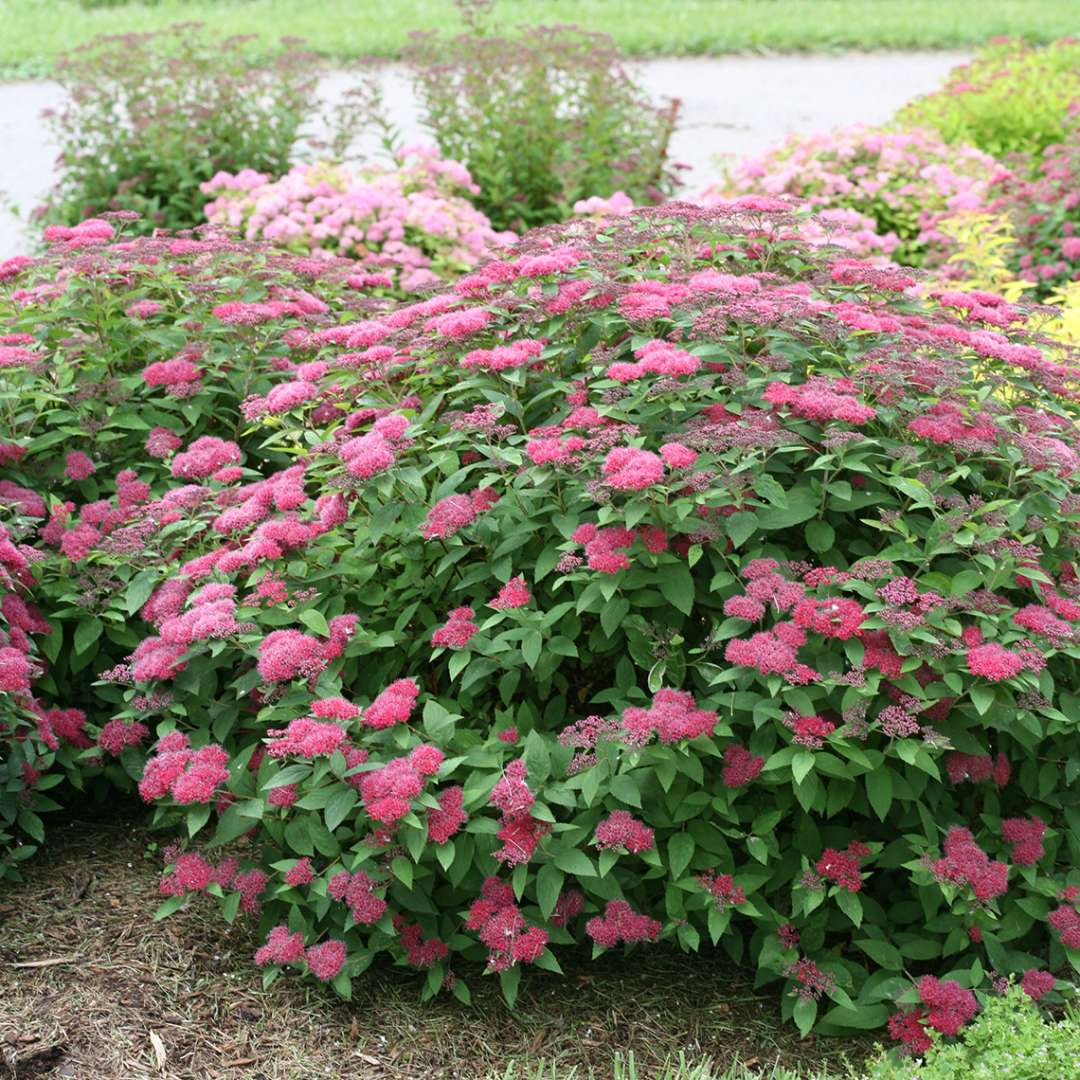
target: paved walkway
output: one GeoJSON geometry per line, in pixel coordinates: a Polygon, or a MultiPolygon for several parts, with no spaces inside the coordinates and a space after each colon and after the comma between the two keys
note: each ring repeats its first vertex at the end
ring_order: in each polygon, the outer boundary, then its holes
{"type": "MultiPolygon", "coordinates": [[[[813,132],[856,122],[881,123],[913,95],[933,89],[952,66],[967,59],[966,53],[940,52],[661,59],[642,62],[639,69],[645,86],[656,97],[680,96],[683,103],[680,127],[672,144],[672,157],[693,166],[686,183],[697,190],[716,175],[716,159],[723,154],[741,156],[761,152],[793,132],[813,132]]],[[[0,196],[25,216],[51,187],[56,150],[39,118],[42,109],[58,107],[64,98],[57,84],[48,82],[0,82],[0,196]]],[[[427,141],[408,80],[401,67],[389,66],[383,72],[385,98],[391,115],[408,142],[427,141]]],[[[11,213],[0,211],[0,259],[25,247],[19,221],[11,213]]],[[[329,102],[355,81],[348,72],[336,72],[323,79],[322,93],[329,102]]]]}

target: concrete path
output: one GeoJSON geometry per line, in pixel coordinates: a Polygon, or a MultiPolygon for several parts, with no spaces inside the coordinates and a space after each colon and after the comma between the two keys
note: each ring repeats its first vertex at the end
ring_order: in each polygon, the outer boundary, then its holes
{"type": "MultiPolygon", "coordinates": [[[[676,96],[683,100],[680,127],[672,143],[672,157],[693,167],[686,175],[689,188],[698,190],[716,175],[718,155],[745,156],[763,151],[793,132],[813,132],[857,122],[882,123],[913,95],[935,89],[949,68],[969,58],[963,53],[937,52],[662,59],[641,62],[638,69],[646,89],[657,98],[676,96]]],[[[58,107],[64,98],[59,86],[49,82],[0,82],[0,197],[25,217],[52,185],[56,148],[39,118],[42,109],[58,107]]],[[[388,111],[408,142],[431,141],[420,124],[416,102],[404,70],[391,64],[381,74],[388,111]]],[[[9,211],[0,211],[0,259],[25,248],[21,222],[9,211]]],[[[355,76],[343,71],[327,75],[320,90],[329,103],[355,82],[355,76]]]]}

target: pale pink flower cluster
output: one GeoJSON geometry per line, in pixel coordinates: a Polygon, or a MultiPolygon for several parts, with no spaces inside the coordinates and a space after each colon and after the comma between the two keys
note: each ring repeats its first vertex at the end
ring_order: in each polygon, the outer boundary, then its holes
{"type": "Polygon", "coordinates": [[[482,259],[516,239],[512,233],[495,232],[486,216],[468,201],[478,191],[465,167],[454,161],[440,159],[432,148],[413,147],[403,150],[392,168],[368,168],[358,176],[330,163],[296,167],[277,180],[247,169],[233,175],[221,172],[201,186],[204,192],[214,197],[205,210],[211,223],[242,230],[247,239],[264,239],[299,252],[359,259],[367,270],[378,273],[358,276],[357,287],[383,284],[411,292],[477,265],[482,259]]]}

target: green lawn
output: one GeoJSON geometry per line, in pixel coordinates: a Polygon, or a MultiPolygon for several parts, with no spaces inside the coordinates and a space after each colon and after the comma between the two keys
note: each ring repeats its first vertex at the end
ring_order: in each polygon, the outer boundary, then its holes
{"type": "MultiPolygon", "coordinates": [[[[498,24],[571,22],[612,33],[625,50],[634,54],[716,54],[752,50],[794,51],[851,48],[938,48],[971,46],[1000,34],[1021,35],[1038,42],[1080,31],[1080,5],[1074,0],[498,0],[495,16],[498,24]]],[[[370,55],[396,56],[411,29],[460,28],[460,20],[451,0],[159,0],[141,3],[113,3],[103,0],[0,0],[5,32],[0,37],[0,69],[8,74],[42,74],[56,55],[97,33],[157,29],[179,20],[200,20],[225,34],[256,33],[272,38],[288,33],[303,37],[317,51],[339,61],[370,55]]]]}

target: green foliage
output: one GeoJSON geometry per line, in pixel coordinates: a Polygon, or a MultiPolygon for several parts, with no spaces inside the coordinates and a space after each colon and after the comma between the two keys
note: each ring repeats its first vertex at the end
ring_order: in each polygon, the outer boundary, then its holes
{"type": "Polygon", "coordinates": [[[674,177],[666,160],[667,145],[675,123],[677,102],[661,108],[650,103],[625,68],[611,38],[570,27],[539,27],[511,37],[486,37],[475,31],[451,39],[429,35],[416,37],[406,53],[422,104],[424,119],[443,155],[465,164],[481,191],[476,202],[497,228],[521,229],[567,219],[576,201],[623,190],[639,204],[655,202],[674,187],[674,177]]]}
{"type": "Polygon", "coordinates": [[[1011,986],[1006,994],[988,996],[978,1017],[962,1031],[959,1040],[947,1043],[937,1041],[921,1062],[890,1055],[868,1065],[867,1080],[1073,1080],[1080,1065],[1080,1013],[1070,1010],[1057,1022],[1043,1016],[1029,996],[1016,986],[1011,986]]]}
{"type": "Polygon", "coordinates": [[[55,76],[69,93],[66,104],[46,119],[59,146],[60,179],[45,208],[45,220],[68,225],[107,210],[130,210],[142,215],[142,228],[187,228],[201,224],[205,196],[199,186],[220,171],[236,172],[245,167],[277,176],[286,171],[299,128],[315,106],[315,62],[312,55],[289,49],[262,63],[211,32],[189,23],[153,33],[100,36],[58,60],[55,76]]]}
{"type": "Polygon", "coordinates": [[[1063,38],[1038,49],[1016,40],[989,45],[971,63],[953,69],[941,90],[915,99],[899,111],[896,120],[906,126],[935,128],[947,142],[968,143],[1000,158],[1012,153],[1026,154],[1036,164],[1045,148],[1061,142],[1075,123],[1075,112],[1069,107],[1080,100],[1080,43],[1073,38],[1063,38]]]}

